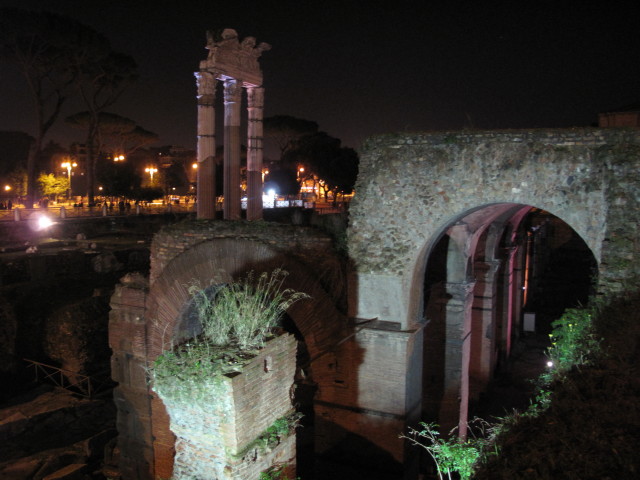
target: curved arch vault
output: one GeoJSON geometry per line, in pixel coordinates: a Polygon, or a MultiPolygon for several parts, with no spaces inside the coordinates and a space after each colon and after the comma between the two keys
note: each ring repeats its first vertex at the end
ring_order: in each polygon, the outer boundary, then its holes
{"type": "Polygon", "coordinates": [[[316,455],[335,455],[352,463],[360,457],[367,465],[390,469],[407,478],[417,477],[418,454],[397,437],[406,427],[430,416],[445,426],[464,425],[469,406],[508,357],[515,342],[525,330],[524,313],[536,313],[536,328],[543,328],[559,310],[596,293],[614,292],[640,286],[640,196],[640,132],[627,130],[572,129],[558,130],[387,135],[370,138],[362,148],[355,200],[351,203],[348,242],[350,269],[347,275],[338,265],[328,238],[310,229],[272,225],[231,227],[225,222],[197,223],[163,231],[154,238],[150,279],[125,278],[113,296],[110,326],[113,374],[117,382],[118,428],[124,478],[168,477],[171,473],[172,439],[159,401],[147,389],[144,369],[166,346],[190,333],[177,321],[188,299],[185,285],[194,279],[224,283],[251,270],[267,270],[278,266],[290,271],[291,286],[310,293],[314,302],[296,304],[289,314],[309,350],[311,376],[318,387],[314,402],[316,455]],[[580,288],[569,292],[557,278],[580,280],[580,288]],[[562,302],[544,302],[551,290],[562,302]],[[568,259],[573,259],[564,270],[557,269],[568,259]],[[557,277],[546,275],[551,266],[557,277]]]}

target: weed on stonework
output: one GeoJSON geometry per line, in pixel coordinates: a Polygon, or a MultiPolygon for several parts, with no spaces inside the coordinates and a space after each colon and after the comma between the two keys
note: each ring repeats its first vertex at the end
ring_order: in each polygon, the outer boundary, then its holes
{"type": "Polygon", "coordinates": [[[282,287],[287,274],[284,270],[276,269],[271,274],[263,273],[256,278],[252,272],[244,279],[222,287],[213,292],[209,289],[194,283],[188,287],[195,310],[196,320],[200,323],[202,334],[165,351],[155,361],[150,372],[156,390],[173,391],[187,393],[191,387],[196,390],[201,386],[208,388],[216,385],[216,378],[240,372],[243,366],[250,361],[274,334],[274,328],[278,326],[285,311],[297,301],[308,298],[306,294],[282,287]]]}
{"type": "MultiPolygon", "coordinates": [[[[287,464],[283,464],[275,466],[269,470],[261,473],[258,480],[290,480],[286,473],[288,466],[287,464]]],[[[296,477],[296,480],[301,480],[300,477],[296,477]]]]}
{"type": "Polygon", "coordinates": [[[588,307],[569,309],[552,324],[551,345],[547,352],[548,368],[536,381],[537,389],[528,408],[522,412],[514,411],[491,425],[485,425],[468,440],[461,440],[450,434],[448,438],[441,437],[436,424],[423,424],[402,437],[426,451],[434,461],[439,479],[509,480],[555,480],[559,478],[640,478],[640,458],[637,454],[640,426],[640,381],[637,374],[640,368],[640,294],[633,293],[614,298],[592,299],[588,307]]]}
{"type": "Polygon", "coordinates": [[[449,432],[448,438],[442,438],[438,429],[438,424],[420,422],[421,430],[409,428],[409,435],[401,435],[401,438],[408,439],[411,443],[425,449],[436,465],[439,480],[458,478],[462,480],[468,480],[472,475],[476,466],[481,460],[483,455],[487,455],[492,436],[492,426],[481,418],[476,418],[468,423],[468,431],[470,438],[460,439],[456,434],[457,428],[449,432]]]}

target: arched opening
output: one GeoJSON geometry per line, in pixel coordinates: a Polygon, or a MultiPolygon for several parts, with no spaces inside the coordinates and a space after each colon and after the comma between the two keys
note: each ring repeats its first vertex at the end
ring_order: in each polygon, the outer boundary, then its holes
{"type": "Polygon", "coordinates": [[[469,211],[443,227],[430,246],[424,276],[424,318],[423,419],[437,422],[445,433],[456,425],[463,436],[468,415],[496,413],[527,405],[514,405],[523,398],[492,389],[495,378],[508,381],[516,360],[520,359],[527,348],[534,348],[540,358],[538,374],[544,369],[543,354],[551,324],[567,308],[586,303],[591,294],[597,268],[596,260],[587,245],[570,226],[550,213],[531,206],[516,204],[493,204],[469,211]],[[500,394],[501,398],[490,398],[492,394],[500,394]]]}
{"type": "MultiPolygon", "coordinates": [[[[291,390],[291,396],[292,404],[296,411],[302,415],[299,428],[296,433],[296,460],[298,473],[311,473],[314,461],[313,440],[315,414],[313,407],[313,403],[317,388],[311,372],[311,358],[303,335],[290,314],[284,313],[281,318],[278,326],[295,338],[297,343],[296,358],[296,371],[291,390]]],[[[188,342],[202,334],[202,322],[201,317],[202,299],[198,299],[194,294],[185,304],[177,322],[180,333],[179,338],[188,342]]],[[[193,283],[198,296],[202,295],[208,298],[207,302],[215,303],[218,292],[228,284],[222,283],[204,285],[193,283]]],[[[270,367],[267,359],[263,368],[268,371],[270,367]]]]}
{"type": "MultiPolygon", "coordinates": [[[[184,315],[189,309],[188,285],[196,280],[202,285],[220,285],[245,277],[251,270],[257,273],[270,272],[279,267],[289,273],[282,287],[304,292],[311,296],[308,300],[295,303],[283,318],[283,327],[298,340],[298,364],[294,400],[296,409],[308,415],[304,421],[312,425],[314,418],[313,402],[316,390],[317,373],[323,379],[323,365],[313,361],[345,336],[346,320],[336,307],[334,301],[307,266],[263,243],[239,239],[217,239],[196,245],[169,263],[151,287],[148,315],[150,332],[147,340],[149,347],[149,360],[155,359],[168,345],[178,343],[198,334],[198,330],[184,315]]],[[[168,431],[168,418],[161,402],[154,402],[152,408],[154,434],[163,441],[154,443],[156,474],[171,475],[171,470],[174,438],[168,431]]],[[[308,456],[313,456],[313,439],[304,435],[298,445],[298,455],[301,462],[308,456]]]]}

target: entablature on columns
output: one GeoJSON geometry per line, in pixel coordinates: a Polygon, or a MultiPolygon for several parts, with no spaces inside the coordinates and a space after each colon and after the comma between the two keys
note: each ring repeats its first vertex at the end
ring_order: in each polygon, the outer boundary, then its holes
{"type": "Polygon", "coordinates": [[[246,37],[240,42],[236,31],[232,29],[224,29],[218,38],[211,31],[207,32],[207,43],[206,47],[209,51],[208,58],[200,62],[200,70],[213,73],[218,80],[236,79],[240,81],[244,88],[261,86],[263,81],[262,74],[258,61],[263,51],[270,50],[271,46],[263,42],[256,45],[255,37],[246,37]]]}

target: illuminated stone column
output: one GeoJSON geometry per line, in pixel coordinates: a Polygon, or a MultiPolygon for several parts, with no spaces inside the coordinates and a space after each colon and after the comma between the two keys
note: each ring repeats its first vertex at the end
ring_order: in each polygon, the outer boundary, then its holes
{"type": "Polygon", "coordinates": [[[217,81],[213,73],[200,71],[195,73],[198,91],[197,96],[198,119],[197,134],[197,159],[198,163],[197,180],[197,217],[203,219],[211,219],[215,218],[216,197],[215,192],[215,148],[215,90],[217,81]]]}
{"type": "Polygon", "coordinates": [[[458,435],[465,439],[468,415],[469,385],[469,364],[471,348],[471,312],[473,301],[473,293],[475,282],[468,282],[446,283],[446,292],[448,299],[445,309],[446,321],[446,345],[444,373],[444,390],[439,417],[440,429],[445,432],[458,425],[459,429],[458,435]]]}
{"type": "Polygon", "coordinates": [[[498,273],[502,265],[501,261],[497,259],[477,261],[474,266],[477,282],[474,294],[474,302],[472,314],[472,326],[470,376],[470,398],[478,401],[480,394],[484,391],[492,377],[497,359],[496,354],[496,306],[498,299],[498,273]]]}
{"type": "Polygon", "coordinates": [[[226,79],[224,82],[224,104],[225,108],[224,115],[224,219],[237,220],[241,218],[240,157],[240,113],[242,89],[242,82],[236,79],[226,79]]]}
{"type": "Polygon", "coordinates": [[[262,177],[263,155],[263,120],[264,88],[247,88],[248,102],[248,140],[247,163],[247,220],[258,220],[263,218],[262,206],[262,177]]]}
{"type": "Polygon", "coordinates": [[[514,259],[517,249],[515,246],[507,247],[503,249],[505,267],[502,274],[503,293],[502,317],[500,321],[501,332],[500,337],[500,353],[504,361],[510,357],[512,339],[513,317],[514,289],[518,287],[514,282],[514,259]]]}

